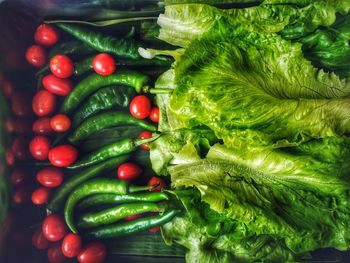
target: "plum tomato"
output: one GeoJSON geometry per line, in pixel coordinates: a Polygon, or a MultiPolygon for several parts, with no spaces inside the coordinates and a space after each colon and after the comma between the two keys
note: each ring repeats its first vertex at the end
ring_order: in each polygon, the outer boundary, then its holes
{"type": "Polygon", "coordinates": [[[52,129],[53,130],[60,133],[68,131],[71,126],[71,121],[67,115],[63,114],[58,114],[54,116],[53,116],[50,121],[50,125],[52,129]]]}
{"type": "Polygon", "coordinates": [[[45,167],[47,168],[43,168],[37,172],[36,177],[37,181],[42,185],[49,188],[54,188],[59,186],[62,184],[64,177],[64,175],[62,171],[57,168],[53,167],[45,167]]]}
{"type": "Polygon", "coordinates": [[[101,263],[105,261],[106,255],[106,249],[105,245],[101,242],[98,241],[90,243],[88,245],[84,246],[80,253],[79,253],[77,258],[80,263],[101,263]]]}
{"type": "Polygon", "coordinates": [[[44,236],[42,232],[42,226],[40,226],[35,229],[35,230],[32,237],[32,243],[34,247],[38,249],[43,250],[49,247],[50,243],[44,236]]]}
{"type": "Polygon", "coordinates": [[[36,205],[42,205],[48,202],[50,198],[51,194],[51,190],[45,187],[40,187],[33,191],[31,198],[32,200],[32,202],[36,205]]]}
{"type": "Polygon", "coordinates": [[[166,187],[166,185],[165,181],[161,178],[154,176],[148,181],[147,185],[151,186],[155,186],[154,187],[151,191],[152,192],[158,192],[162,190],[162,189],[166,187]]]}
{"type": "Polygon", "coordinates": [[[46,89],[52,93],[59,96],[65,96],[69,95],[73,88],[73,82],[71,81],[72,80],[59,78],[52,74],[49,74],[42,79],[42,83],[45,89],[46,89]]]}
{"type": "Polygon", "coordinates": [[[35,159],[43,161],[43,160],[47,160],[50,149],[50,143],[51,143],[50,139],[44,136],[35,136],[31,141],[29,145],[29,149],[31,154],[35,159]]]}
{"type": "Polygon", "coordinates": [[[50,69],[53,75],[54,75],[59,78],[64,78],[62,79],[68,78],[72,76],[74,72],[74,66],[73,62],[68,56],[64,55],[57,55],[53,57],[52,57],[50,61],[50,69]]]}
{"type": "Polygon", "coordinates": [[[67,228],[63,217],[57,214],[51,214],[44,219],[42,226],[42,231],[45,238],[49,241],[53,242],[61,240],[66,234],[67,232],[67,228]]]}
{"type": "Polygon", "coordinates": [[[24,167],[15,167],[12,172],[10,177],[12,185],[17,186],[19,186],[32,183],[33,182],[33,178],[31,172],[30,173],[29,169],[25,169],[24,167]]]}
{"type": "Polygon", "coordinates": [[[63,239],[61,248],[64,256],[65,256],[68,258],[72,258],[78,256],[82,248],[82,240],[80,236],[76,234],[70,233],[69,233],[63,239]]]}
{"type": "Polygon", "coordinates": [[[42,24],[37,27],[37,28],[34,35],[34,39],[37,44],[43,45],[49,47],[50,47],[56,44],[59,40],[59,34],[57,30],[51,25],[47,24],[42,24]]]}
{"type": "Polygon", "coordinates": [[[111,55],[104,53],[102,53],[95,56],[92,62],[92,66],[95,72],[100,75],[105,76],[106,76],[110,75],[114,73],[116,69],[116,63],[114,59],[111,55]]]}
{"type": "Polygon", "coordinates": [[[44,117],[37,119],[33,124],[32,129],[35,134],[40,135],[49,135],[53,133],[54,132],[51,127],[50,122],[50,118],[46,117],[44,117]]]}
{"type": "Polygon", "coordinates": [[[66,262],[66,258],[63,254],[62,252],[61,245],[60,243],[54,243],[56,244],[52,244],[47,251],[48,261],[51,263],[62,263],[66,262]]]}
{"type": "Polygon", "coordinates": [[[48,155],[49,159],[49,160],[53,166],[60,167],[66,167],[72,164],[76,161],[78,156],[78,152],[77,149],[72,146],[68,144],[57,146],[55,148],[51,149],[48,155]]]}
{"type": "Polygon", "coordinates": [[[51,115],[54,111],[56,106],[56,98],[53,94],[46,90],[41,90],[33,97],[32,104],[32,108],[34,112],[37,116],[42,117],[51,115]]]}
{"type": "Polygon", "coordinates": [[[159,108],[157,107],[153,107],[150,112],[150,118],[152,122],[157,123],[159,122],[159,108]]]}
{"type": "Polygon", "coordinates": [[[30,201],[33,190],[33,187],[31,186],[23,186],[14,191],[12,198],[13,198],[13,202],[16,204],[21,204],[26,203],[30,201]]]}
{"type": "Polygon", "coordinates": [[[36,45],[31,45],[27,50],[25,54],[26,59],[28,63],[35,67],[42,67],[47,63],[48,59],[47,51],[42,46],[36,45]]]}
{"type": "Polygon", "coordinates": [[[122,164],[118,167],[117,173],[119,181],[120,180],[133,180],[137,178],[141,175],[142,171],[141,167],[135,163],[127,162],[122,164]]]}
{"type": "MultiPolygon", "coordinates": [[[[148,131],[143,131],[145,132],[140,133],[138,137],[140,139],[147,139],[152,137],[152,133],[148,131]]],[[[143,143],[140,147],[145,150],[150,150],[150,147],[148,145],[144,144],[143,143]]]]}
{"type": "Polygon", "coordinates": [[[133,98],[130,104],[129,109],[132,116],[139,119],[144,119],[148,117],[150,113],[151,109],[151,103],[147,96],[143,95],[138,95],[133,98]]]}

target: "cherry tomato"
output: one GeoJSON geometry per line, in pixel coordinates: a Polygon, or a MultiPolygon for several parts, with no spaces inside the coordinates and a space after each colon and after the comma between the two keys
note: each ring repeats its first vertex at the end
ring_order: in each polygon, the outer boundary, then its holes
{"type": "Polygon", "coordinates": [[[135,215],[131,215],[124,218],[125,221],[132,221],[137,219],[143,217],[143,214],[139,214],[135,215]]]}
{"type": "Polygon", "coordinates": [[[73,87],[73,82],[71,81],[72,80],[59,78],[52,74],[49,74],[42,79],[42,83],[45,89],[56,95],[63,96],[67,96],[72,91],[73,87]]]}
{"type": "Polygon", "coordinates": [[[62,248],[63,255],[69,258],[72,258],[78,256],[82,248],[82,240],[80,236],[76,234],[70,233],[64,237],[64,238],[62,242],[62,248]]]}
{"type": "Polygon", "coordinates": [[[10,166],[13,166],[15,164],[16,160],[15,154],[14,153],[11,148],[10,148],[6,150],[5,156],[6,164],[10,166]]]}
{"type": "Polygon", "coordinates": [[[51,118],[50,125],[52,129],[53,130],[57,132],[64,132],[68,131],[71,126],[71,121],[67,115],[61,114],[57,114],[51,118]]]}
{"type": "Polygon", "coordinates": [[[15,186],[19,186],[31,183],[32,181],[33,183],[33,178],[31,172],[27,169],[20,167],[15,167],[10,176],[12,184],[15,186]]]}
{"type": "Polygon", "coordinates": [[[140,119],[144,119],[148,117],[150,113],[151,109],[151,103],[149,99],[144,95],[137,95],[139,96],[135,96],[131,102],[129,108],[131,114],[136,118],[140,119]]]}
{"type": "Polygon", "coordinates": [[[40,160],[45,160],[49,157],[48,156],[50,149],[50,139],[44,136],[35,136],[31,141],[29,145],[29,149],[31,154],[35,159],[40,160]]]}
{"type": "Polygon", "coordinates": [[[64,175],[62,171],[56,168],[52,167],[48,167],[44,168],[39,171],[38,172],[36,176],[37,181],[42,185],[46,187],[53,188],[57,187],[61,185],[63,181],[64,175]]]}
{"type": "Polygon", "coordinates": [[[44,219],[42,226],[42,230],[44,237],[48,240],[53,242],[61,240],[66,234],[67,232],[67,227],[66,227],[64,219],[59,215],[55,214],[51,214],[44,219]]]}
{"type": "Polygon", "coordinates": [[[3,92],[6,98],[11,98],[12,95],[14,91],[14,88],[11,82],[4,80],[2,86],[3,92]]]}
{"type": "Polygon", "coordinates": [[[32,105],[33,112],[38,116],[42,117],[50,115],[54,112],[56,105],[56,98],[53,94],[48,91],[44,90],[40,90],[33,98],[32,105]]]}
{"type": "Polygon", "coordinates": [[[61,145],[51,149],[48,155],[50,161],[53,166],[60,167],[66,167],[74,163],[77,159],[78,155],[78,151],[72,146],[68,144],[64,145],[61,145]]]}
{"type": "Polygon", "coordinates": [[[49,135],[53,133],[54,132],[51,127],[50,122],[50,118],[46,117],[44,117],[37,119],[33,124],[32,129],[35,134],[42,135],[49,135]]]}
{"type": "Polygon", "coordinates": [[[159,122],[159,108],[157,107],[153,107],[150,112],[150,118],[152,122],[157,123],[159,122]]]}
{"type": "Polygon", "coordinates": [[[52,57],[50,61],[50,69],[53,75],[54,75],[59,78],[68,78],[73,75],[74,71],[74,66],[73,62],[68,56],[64,55],[57,55],[53,57],[52,57]]]}
{"type": "Polygon", "coordinates": [[[35,42],[38,44],[50,47],[51,46],[55,45],[59,40],[59,35],[56,29],[52,26],[48,24],[41,24],[36,30],[34,36],[35,42]]]}
{"type": "Polygon", "coordinates": [[[116,63],[114,59],[111,55],[105,53],[101,53],[94,57],[93,61],[92,62],[92,66],[95,72],[103,76],[107,76],[112,74],[115,72],[116,68],[116,63]]]}
{"type": "Polygon", "coordinates": [[[27,62],[34,66],[35,67],[40,67],[44,66],[47,62],[48,58],[47,51],[42,47],[38,45],[33,45],[28,48],[25,55],[27,62]]]}
{"type": "Polygon", "coordinates": [[[61,245],[60,243],[56,243],[56,244],[51,245],[47,251],[47,253],[48,259],[50,263],[62,263],[66,262],[66,258],[63,254],[61,249],[61,245]]]}
{"type": "Polygon", "coordinates": [[[151,186],[155,186],[156,187],[151,190],[153,192],[158,192],[162,190],[162,189],[166,187],[166,185],[163,179],[162,179],[158,177],[154,176],[148,181],[147,185],[151,186]]]}
{"type": "Polygon", "coordinates": [[[7,119],[6,124],[7,131],[10,133],[21,134],[28,134],[32,132],[32,121],[28,119],[24,118],[19,118],[11,117],[7,119]]]}
{"type": "Polygon", "coordinates": [[[32,243],[34,247],[38,249],[43,250],[49,247],[50,243],[44,236],[42,232],[42,227],[40,226],[41,227],[37,227],[32,237],[32,243]]]}
{"type": "MultiPolygon", "coordinates": [[[[142,132],[141,134],[139,134],[138,138],[143,139],[147,139],[152,137],[152,133],[148,131],[146,131],[142,132]]],[[[140,147],[145,150],[150,150],[150,147],[148,145],[144,144],[143,143],[140,147]]]]}
{"type": "Polygon", "coordinates": [[[104,261],[106,257],[106,250],[105,245],[101,242],[92,242],[87,245],[82,249],[77,258],[80,263],[99,263],[104,262],[104,261]]]}
{"type": "Polygon", "coordinates": [[[160,231],[160,227],[158,226],[159,227],[155,227],[148,230],[150,232],[155,233],[160,231]]]}
{"type": "Polygon", "coordinates": [[[46,203],[47,203],[50,198],[51,194],[50,189],[49,189],[45,187],[39,187],[33,192],[31,197],[32,201],[35,205],[42,205],[46,203]]]}
{"type": "Polygon", "coordinates": [[[32,192],[33,192],[33,187],[31,186],[23,186],[19,188],[13,193],[13,202],[16,204],[22,204],[30,201],[32,192]]]}
{"type": "Polygon", "coordinates": [[[13,141],[11,147],[12,150],[16,158],[17,158],[20,160],[29,160],[31,156],[30,155],[28,147],[29,141],[26,137],[22,136],[17,136],[13,141]]]}
{"type": "Polygon", "coordinates": [[[30,102],[28,100],[31,96],[31,94],[27,92],[14,92],[12,95],[11,99],[12,105],[12,112],[17,116],[23,117],[24,116],[31,116],[33,113],[30,102]]]}
{"type": "Polygon", "coordinates": [[[121,164],[118,168],[117,174],[119,180],[133,180],[137,178],[141,175],[142,171],[141,167],[136,164],[128,162],[121,164]]]}

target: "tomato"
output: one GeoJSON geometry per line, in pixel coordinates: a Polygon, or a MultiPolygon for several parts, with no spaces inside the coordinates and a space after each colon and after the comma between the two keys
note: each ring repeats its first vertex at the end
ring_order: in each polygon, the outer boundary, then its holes
{"type": "Polygon", "coordinates": [[[15,186],[19,186],[31,183],[32,181],[33,183],[33,178],[31,172],[27,169],[21,167],[17,167],[13,169],[13,170],[10,177],[11,179],[12,184],[15,186]]]}
{"type": "Polygon", "coordinates": [[[38,44],[50,47],[51,46],[55,45],[59,40],[59,36],[58,32],[52,25],[46,24],[41,24],[36,30],[34,36],[35,42],[38,44]]]}
{"type": "Polygon", "coordinates": [[[70,233],[64,237],[64,238],[62,242],[62,246],[61,248],[64,256],[71,258],[76,257],[80,252],[82,248],[82,240],[80,236],[76,234],[70,233]]]}
{"type": "Polygon", "coordinates": [[[12,112],[17,116],[23,117],[24,116],[31,116],[33,113],[30,102],[28,100],[31,96],[31,94],[27,92],[14,92],[12,95],[11,99],[12,107],[12,112]]]}
{"type": "Polygon", "coordinates": [[[68,144],[64,145],[61,145],[51,149],[48,156],[50,161],[53,166],[60,167],[66,167],[74,163],[77,159],[78,155],[78,151],[72,146],[68,144]]]}
{"type": "Polygon", "coordinates": [[[54,132],[51,127],[50,122],[50,118],[46,117],[44,117],[37,119],[33,124],[32,129],[35,134],[42,135],[49,135],[53,133],[54,132]]]}
{"type": "Polygon", "coordinates": [[[150,112],[150,118],[152,122],[158,123],[159,121],[159,108],[157,107],[153,107],[150,112]]]}
{"type": "Polygon", "coordinates": [[[80,263],[99,263],[104,262],[104,261],[106,257],[106,250],[105,245],[101,242],[92,242],[87,245],[82,249],[77,258],[80,263]]]}
{"type": "Polygon", "coordinates": [[[11,82],[5,80],[5,82],[4,80],[1,86],[0,84],[0,87],[2,87],[3,92],[6,98],[11,98],[12,95],[14,91],[14,88],[11,82]]]}
{"type": "Polygon", "coordinates": [[[45,187],[39,187],[33,192],[31,197],[32,201],[35,205],[42,205],[46,203],[47,203],[50,198],[51,194],[50,189],[49,189],[45,187]]]}
{"type": "Polygon", "coordinates": [[[141,175],[142,171],[141,167],[136,164],[128,162],[121,164],[118,168],[117,174],[119,180],[133,180],[137,178],[141,175]]]}
{"type": "Polygon", "coordinates": [[[67,115],[61,114],[57,114],[51,118],[50,125],[52,129],[53,130],[57,132],[64,132],[68,131],[71,126],[71,121],[67,115]]]}
{"type": "Polygon", "coordinates": [[[53,74],[54,75],[59,78],[68,78],[73,75],[74,71],[74,66],[73,62],[68,56],[64,55],[57,55],[53,57],[52,57],[50,61],[50,69],[53,74]]]}
{"type": "Polygon", "coordinates": [[[34,247],[41,250],[45,249],[49,247],[50,243],[44,236],[42,232],[42,227],[40,226],[41,227],[37,227],[32,237],[32,243],[34,247]]]}
{"type": "Polygon", "coordinates": [[[13,193],[13,202],[16,204],[22,204],[27,202],[31,199],[31,195],[33,191],[33,187],[31,186],[23,186],[19,188],[13,193]]]}
{"type": "MultiPolygon", "coordinates": [[[[147,139],[152,137],[152,133],[148,131],[146,131],[142,132],[141,134],[139,134],[138,138],[143,139],[147,139]]],[[[140,147],[145,150],[150,150],[150,147],[145,144],[142,144],[140,147]]]]}
{"type": "Polygon", "coordinates": [[[47,62],[48,58],[47,51],[42,47],[38,45],[31,45],[27,50],[25,55],[27,62],[35,67],[43,67],[47,62]]]}
{"type": "Polygon", "coordinates": [[[16,160],[15,154],[14,153],[11,148],[10,148],[6,150],[5,156],[6,164],[10,166],[13,166],[15,164],[16,160]]]}
{"type": "Polygon", "coordinates": [[[72,91],[73,87],[73,82],[71,81],[72,80],[59,78],[52,74],[46,76],[42,79],[42,83],[45,89],[56,95],[63,96],[67,96],[72,91]]]}
{"type": "Polygon", "coordinates": [[[36,177],[37,181],[42,185],[46,187],[53,188],[60,186],[62,184],[64,177],[64,175],[62,171],[56,168],[52,167],[47,167],[40,169],[36,175],[36,177]]]}
{"type": "Polygon", "coordinates": [[[46,90],[41,90],[33,97],[32,104],[32,108],[35,114],[38,116],[42,117],[50,115],[54,112],[56,105],[56,98],[53,94],[46,90]]]}
{"type": "Polygon", "coordinates": [[[138,214],[136,215],[131,215],[124,218],[126,222],[127,221],[132,221],[137,219],[143,217],[143,214],[138,214]]]}
{"type": "Polygon", "coordinates": [[[42,230],[44,237],[48,240],[53,242],[61,240],[66,234],[67,232],[67,227],[66,227],[64,219],[59,215],[55,214],[51,214],[44,219],[42,226],[42,230]]]}
{"type": "Polygon", "coordinates": [[[48,156],[50,149],[50,139],[44,136],[35,136],[31,141],[29,145],[29,149],[31,154],[35,159],[40,160],[45,160],[49,157],[48,156]]]}
{"type": "Polygon", "coordinates": [[[23,134],[28,134],[32,132],[32,121],[28,119],[24,118],[19,118],[11,117],[7,119],[6,124],[7,131],[10,133],[23,134]]]}
{"type": "Polygon", "coordinates": [[[31,156],[30,155],[28,147],[29,141],[26,137],[22,136],[19,136],[15,138],[12,143],[11,148],[16,158],[17,158],[20,160],[29,160],[31,156]]]}
{"type": "Polygon", "coordinates": [[[66,262],[66,258],[63,254],[62,252],[60,243],[56,243],[56,244],[51,245],[47,251],[48,261],[51,263],[61,263],[66,262]]]}
{"type": "Polygon", "coordinates": [[[148,230],[150,232],[155,233],[160,231],[160,227],[158,226],[159,227],[155,227],[148,230]]]}
{"type": "Polygon", "coordinates": [[[149,99],[144,95],[137,95],[139,96],[135,96],[131,102],[129,108],[131,114],[136,118],[140,119],[144,119],[148,117],[150,113],[151,109],[151,103],[149,99]]]}
{"type": "Polygon", "coordinates": [[[111,55],[105,53],[101,53],[94,57],[93,61],[92,62],[92,66],[95,72],[100,75],[105,76],[106,76],[110,75],[114,73],[116,69],[116,63],[114,59],[111,55]]]}
{"type": "Polygon", "coordinates": [[[148,181],[147,185],[151,186],[155,186],[156,187],[152,189],[151,192],[158,192],[162,190],[162,189],[166,187],[166,184],[163,179],[162,179],[158,177],[154,176],[148,181]]]}

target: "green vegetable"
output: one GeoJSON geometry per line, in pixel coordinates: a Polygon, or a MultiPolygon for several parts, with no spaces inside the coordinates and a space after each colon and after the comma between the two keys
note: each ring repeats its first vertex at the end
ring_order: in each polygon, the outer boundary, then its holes
{"type": "Polygon", "coordinates": [[[62,55],[62,54],[66,55],[70,57],[75,56],[80,56],[89,55],[93,53],[94,53],[94,49],[90,48],[89,46],[82,42],[77,40],[72,40],[74,41],[65,42],[58,44],[60,45],[55,45],[51,50],[49,54],[50,58],[56,55],[62,55]]]}

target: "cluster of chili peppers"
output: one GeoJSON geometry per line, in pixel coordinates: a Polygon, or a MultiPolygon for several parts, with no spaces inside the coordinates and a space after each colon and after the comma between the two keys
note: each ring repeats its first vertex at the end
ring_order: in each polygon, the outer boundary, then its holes
{"type": "MultiPolygon", "coordinates": [[[[145,187],[130,184],[143,173],[141,167],[129,161],[130,155],[140,147],[149,151],[149,144],[159,137],[156,126],[145,120],[148,116],[153,123],[159,122],[159,109],[152,105],[147,95],[139,93],[157,92],[150,87],[150,77],[134,69],[141,67],[153,66],[168,67],[172,61],[161,57],[148,60],[141,58],[138,52],[139,43],[128,36],[124,38],[116,38],[70,24],[57,24],[57,27],[47,24],[41,24],[37,29],[35,35],[36,44],[28,48],[26,58],[30,64],[41,69],[37,72],[38,82],[38,90],[32,101],[32,110],[38,118],[28,133],[33,131],[37,136],[22,144],[30,146],[17,155],[12,152],[7,153],[8,164],[13,164],[11,153],[28,161],[33,157],[39,166],[46,166],[37,172],[36,178],[41,186],[32,192],[32,202],[37,205],[47,205],[48,216],[34,233],[33,244],[40,249],[48,249],[49,262],[62,262],[67,258],[77,257],[80,262],[103,262],[106,256],[106,249],[101,241],[93,241],[82,247],[82,238],[89,240],[111,238],[149,230],[153,232],[158,230],[160,226],[170,221],[178,212],[167,205],[168,195],[160,190],[165,187],[165,182],[160,178],[153,176],[145,187]],[[78,150],[85,140],[105,129],[119,127],[125,125],[135,125],[145,130],[136,138],[124,138],[81,156],[78,150]],[[118,168],[118,179],[103,176],[118,168]],[[70,35],[76,39],[62,41],[70,35]],[[60,246],[51,243],[63,240],[60,246]],[[83,58],[80,62],[72,62],[77,58],[83,58]],[[95,256],[91,256],[93,250],[98,251],[95,256]],[[47,48],[52,48],[48,54],[47,48]]],[[[18,120],[25,131],[30,122],[18,120]]],[[[16,120],[7,125],[12,130],[17,129],[15,124],[16,120]]]]}

